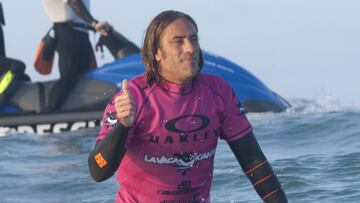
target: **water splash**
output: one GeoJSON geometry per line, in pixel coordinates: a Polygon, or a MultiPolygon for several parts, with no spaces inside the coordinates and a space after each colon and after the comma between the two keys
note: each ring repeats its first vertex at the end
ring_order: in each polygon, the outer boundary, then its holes
{"type": "Polygon", "coordinates": [[[323,96],[318,96],[313,99],[307,100],[309,99],[297,99],[291,100],[292,106],[292,108],[288,109],[286,112],[290,114],[296,113],[305,114],[311,113],[330,112],[336,112],[341,110],[345,108],[346,107],[337,100],[337,99],[330,96],[322,95],[323,96]]]}

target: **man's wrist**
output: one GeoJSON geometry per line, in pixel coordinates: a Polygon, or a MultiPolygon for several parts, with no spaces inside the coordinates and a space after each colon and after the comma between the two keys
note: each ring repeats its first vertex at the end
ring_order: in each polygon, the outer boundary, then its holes
{"type": "Polygon", "coordinates": [[[97,24],[99,21],[98,20],[94,20],[89,24],[91,28],[95,30],[95,28],[97,24]]]}
{"type": "Polygon", "coordinates": [[[128,127],[124,125],[119,121],[115,124],[115,126],[116,128],[124,130],[128,130],[132,127],[128,127]]]}

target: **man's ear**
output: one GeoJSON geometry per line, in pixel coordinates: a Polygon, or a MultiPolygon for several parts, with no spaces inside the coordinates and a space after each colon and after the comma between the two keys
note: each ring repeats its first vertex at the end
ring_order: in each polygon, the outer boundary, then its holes
{"type": "Polygon", "coordinates": [[[158,63],[161,59],[162,57],[162,55],[160,49],[158,49],[155,55],[155,58],[158,63]]]}

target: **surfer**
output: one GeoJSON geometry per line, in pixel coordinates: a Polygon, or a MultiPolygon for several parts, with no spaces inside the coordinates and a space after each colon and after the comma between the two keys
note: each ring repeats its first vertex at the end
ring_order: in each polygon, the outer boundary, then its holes
{"type": "Polygon", "coordinates": [[[56,45],[56,50],[59,56],[59,68],[60,78],[51,89],[47,110],[50,111],[58,109],[65,101],[70,91],[74,87],[78,75],[96,67],[96,61],[89,38],[88,31],[88,27],[105,36],[112,30],[112,26],[106,22],[101,22],[92,17],[89,11],[89,0],[43,0],[43,4],[46,12],[49,18],[53,23],[53,28],[55,33],[56,45]]]}
{"type": "Polygon", "coordinates": [[[197,24],[190,16],[181,12],[169,10],[161,13],[155,17],[147,28],[141,52],[146,69],[145,74],[128,81],[122,80],[122,91],[115,94],[112,100],[104,110],[102,126],[96,140],[96,146],[90,153],[88,161],[90,174],[95,181],[103,181],[109,178],[117,171],[117,180],[121,186],[117,194],[115,202],[210,202],[210,190],[212,182],[214,158],[217,144],[219,138],[225,140],[229,145],[245,173],[264,202],[272,202],[285,203],[287,199],[276,176],[258,144],[251,126],[244,113],[240,110],[241,106],[232,89],[224,80],[219,77],[200,72],[205,62],[199,45],[197,24]]]}

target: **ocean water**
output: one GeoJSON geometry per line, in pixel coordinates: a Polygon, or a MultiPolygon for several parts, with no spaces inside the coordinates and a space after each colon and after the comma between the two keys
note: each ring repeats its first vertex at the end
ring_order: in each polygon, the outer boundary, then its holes
{"type": "MultiPolygon", "coordinates": [[[[281,182],[290,202],[299,203],[356,203],[360,201],[360,109],[355,106],[348,106],[342,105],[328,97],[321,97],[313,100],[295,99],[289,101],[294,105],[288,111],[281,113],[248,114],[258,141],[281,182]]],[[[113,177],[102,183],[95,183],[88,174],[87,159],[89,152],[93,146],[98,129],[89,129],[59,134],[39,135],[8,132],[1,134],[0,141],[0,203],[109,203],[113,202],[118,185],[113,177]]],[[[261,202],[251,185],[244,175],[233,155],[225,142],[220,141],[215,160],[215,169],[211,197],[213,203],[254,203],[261,202]]]]}

